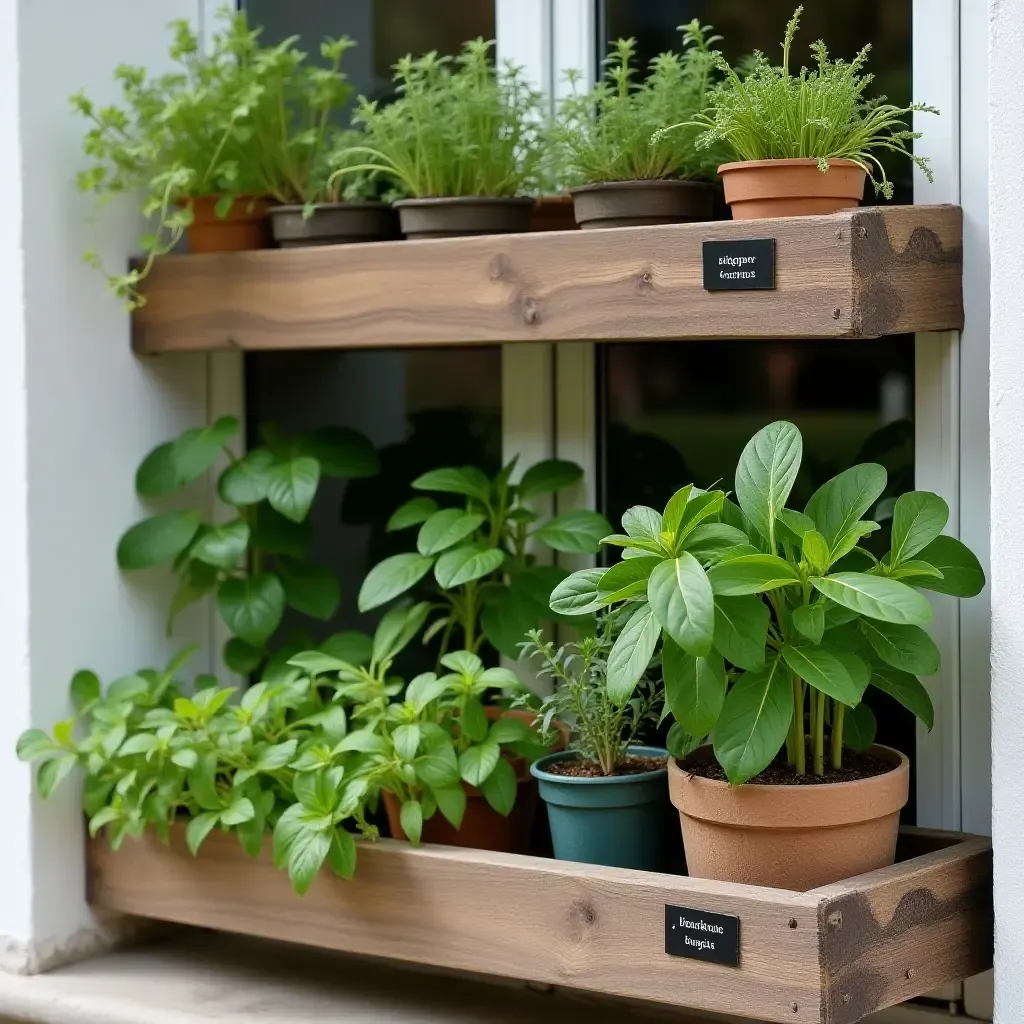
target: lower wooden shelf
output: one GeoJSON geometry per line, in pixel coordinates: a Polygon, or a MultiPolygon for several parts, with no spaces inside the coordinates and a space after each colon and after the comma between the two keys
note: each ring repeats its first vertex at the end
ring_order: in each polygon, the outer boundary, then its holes
{"type": "Polygon", "coordinates": [[[195,859],[188,852],[180,829],[167,847],[154,837],[128,842],[115,854],[99,839],[89,847],[89,897],[97,907],[149,918],[363,954],[781,1022],[843,1024],[992,966],[992,856],[988,839],[919,830],[904,830],[896,865],[806,893],[447,847],[419,847],[388,840],[360,846],[357,877],[347,882],[324,873],[303,898],[295,895],[286,876],[271,865],[269,842],[259,859],[247,859],[233,837],[214,833],[195,859]],[[665,950],[665,905],[734,916],[740,919],[739,966],[733,967],[668,955],[665,950]]]}

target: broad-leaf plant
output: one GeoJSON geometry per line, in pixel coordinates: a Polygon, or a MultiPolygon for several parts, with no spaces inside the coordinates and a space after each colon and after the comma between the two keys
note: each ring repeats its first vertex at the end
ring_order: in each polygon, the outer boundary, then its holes
{"type": "Polygon", "coordinates": [[[499,651],[515,659],[526,632],[553,618],[547,600],[553,586],[566,576],[564,569],[538,564],[530,546],[539,543],[555,551],[576,554],[594,554],[611,527],[602,515],[588,510],[571,511],[545,520],[529,507],[533,499],[565,490],[579,481],[583,471],[577,464],[562,460],[546,460],[528,468],[516,484],[510,481],[517,462],[513,459],[493,479],[474,466],[440,468],[414,479],[412,488],[422,493],[395,510],[386,527],[391,531],[417,530],[414,551],[389,556],[371,569],[361,588],[358,601],[360,612],[379,608],[425,582],[432,603],[424,640],[441,633],[441,655],[456,646],[477,654],[485,638],[499,651]],[[443,505],[431,495],[459,503],[443,505]]]}
{"type": "Polygon", "coordinates": [[[660,646],[667,706],[690,739],[677,732],[674,754],[685,755],[697,740],[707,736],[730,784],[746,783],[783,753],[796,774],[824,774],[827,762],[841,768],[844,748],[861,752],[873,742],[877,722],[862,698],[870,685],[890,695],[932,728],[933,705],[920,678],[939,671],[939,651],[926,630],[933,609],[921,590],[966,597],[977,595],[986,582],[979,561],[963,543],[942,533],[948,518],[947,504],[936,494],[917,490],[898,496],[892,510],[891,549],[879,558],[864,545],[879,525],[869,518],[886,486],[885,468],[872,462],[847,469],[817,489],[802,511],[786,507],[802,458],[802,437],[795,425],[780,420],[763,428],[746,444],[735,474],[735,503],[722,489],[681,488],[661,512],[637,505],[623,515],[623,534],[606,537],[604,543],[623,548],[623,559],[608,569],[587,569],[569,576],[551,593],[551,609],[562,614],[588,615],[606,607],[626,607],[629,617],[608,657],[607,688],[614,702],[626,704],[660,646]]]}

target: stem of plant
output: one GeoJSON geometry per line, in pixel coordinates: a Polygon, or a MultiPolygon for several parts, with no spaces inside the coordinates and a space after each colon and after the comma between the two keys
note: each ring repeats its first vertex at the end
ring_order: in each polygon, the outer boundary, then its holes
{"type": "Polygon", "coordinates": [[[814,774],[820,776],[824,774],[824,724],[826,695],[822,692],[812,689],[810,693],[811,701],[817,704],[816,717],[816,728],[813,734],[814,738],[814,774]]]}
{"type": "Polygon", "coordinates": [[[832,767],[839,770],[842,765],[843,730],[845,710],[845,706],[837,700],[834,704],[832,734],[832,767]]]}
{"type": "Polygon", "coordinates": [[[794,720],[795,770],[798,775],[806,775],[806,741],[804,727],[803,688],[801,680],[796,675],[792,676],[794,691],[794,720]]]}

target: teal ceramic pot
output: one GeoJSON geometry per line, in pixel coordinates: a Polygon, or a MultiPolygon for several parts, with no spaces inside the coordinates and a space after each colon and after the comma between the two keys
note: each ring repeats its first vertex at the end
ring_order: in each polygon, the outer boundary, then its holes
{"type": "MultiPolygon", "coordinates": [[[[545,769],[554,763],[576,757],[575,752],[561,751],[541,758],[531,766],[531,772],[538,779],[540,796],[546,802],[555,859],[653,871],[665,871],[668,855],[667,826],[669,822],[667,769],[622,776],[583,778],[553,774],[545,769]]],[[[628,749],[630,754],[667,758],[667,751],[661,748],[635,746],[628,749]]]]}

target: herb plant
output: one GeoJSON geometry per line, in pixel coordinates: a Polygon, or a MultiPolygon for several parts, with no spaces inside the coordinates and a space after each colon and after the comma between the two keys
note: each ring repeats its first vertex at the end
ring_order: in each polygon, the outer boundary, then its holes
{"type": "Polygon", "coordinates": [[[123,570],[139,570],[171,562],[180,582],[169,609],[168,632],[184,607],[215,592],[220,615],[233,634],[223,650],[225,663],[234,672],[247,675],[263,666],[271,652],[270,644],[288,607],[317,620],[330,620],[339,603],[339,584],[331,570],[308,561],[312,538],[307,520],[321,477],[358,477],[378,472],[377,452],[363,436],[346,428],[328,427],[292,439],[267,431],[267,443],[238,459],[226,444],[240,429],[235,417],[224,417],[209,426],[187,430],[179,438],[155,447],[138,467],[135,488],[142,499],[163,498],[192,483],[223,457],[229,463],[216,480],[218,497],[233,513],[226,521],[211,522],[199,508],[179,509],[152,515],[131,527],[119,540],[116,559],[123,570]]]}
{"type": "MultiPolygon", "coordinates": [[[[775,66],[762,54],[757,52],[742,78],[718,52],[714,56],[715,67],[725,75],[724,80],[712,89],[708,99],[708,109],[683,122],[683,126],[703,128],[695,143],[700,149],[726,144],[740,161],[795,158],[816,159],[822,172],[827,172],[830,159],[849,159],[861,166],[870,177],[877,193],[892,199],[893,187],[876,153],[880,150],[908,156],[932,180],[929,160],[913,154],[909,145],[922,134],[909,129],[906,118],[914,112],[939,113],[935,108],[918,102],[904,108],[885,102],[885,97],[868,98],[865,94],[874,76],[864,72],[871,46],[865,46],[851,62],[830,59],[826,45],[820,40],[810,45],[816,68],[802,67],[797,75],[790,72],[791,49],[803,8],[798,6],[786,28],[781,66],[775,66]]],[[[655,143],[681,125],[674,124],[654,134],[655,143]]]]}
{"type": "Polygon", "coordinates": [[[412,590],[432,571],[437,590],[431,589],[431,621],[424,636],[424,642],[441,633],[441,655],[457,645],[476,654],[485,638],[502,653],[515,658],[525,632],[551,618],[546,596],[565,573],[554,566],[537,565],[528,548],[537,541],[558,552],[593,554],[610,528],[604,517],[593,511],[573,511],[542,521],[529,506],[530,499],[564,490],[582,478],[582,468],[564,460],[549,460],[532,465],[515,485],[509,481],[516,464],[514,459],[492,479],[474,466],[436,469],[413,480],[413,489],[425,493],[401,506],[389,519],[388,530],[399,531],[418,526],[415,551],[390,556],[371,569],[361,587],[358,602],[360,611],[370,611],[412,590]],[[440,507],[430,493],[456,498],[459,505],[440,507]]]}
{"type": "Polygon", "coordinates": [[[563,723],[571,729],[569,749],[577,752],[581,759],[598,763],[603,776],[613,775],[626,757],[629,747],[636,742],[642,729],[657,722],[657,708],[661,700],[658,690],[650,680],[642,678],[628,701],[621,703],[613,701],[606,685],[608,655],[613,643],[616,615],[606,612],[601,615],[597,632],[576,642],[557,647],[537,630],[530,630],[528,641],[522,644],[523,656],[539,661],[538,675],[550,678],[554,684],[554,691],[543,700],[537,716],[545,739],[554,739],[553,721],[563,723]]]}
{"type": "Polygon", "coordinates": [[[624,548],[624,559],[607,570],[590,569],[570,575],[551,595],[551,608],[563,614],[589,614],[604,607],[625,605],[630,615],[608,657],[607,684],[610,696],[620,706],[630,699],[660,643],[666,702],[677,722],[696,739],[710,735],[715,755],[731,784],[744,783],[766,768],[783,749],[794,772],[824,774],[827,753],[833,767],[841,767],[844,747],[860,751],[872,743],[877,723],[862,699],[869,684],[893,697],[931,728],[934,708],[919,677],[939,670],[939,651],[925,629],[933,612],[921,589],[963,597],[977,595],[985,583],[978,559],[958,540],[941,534],[949,516],[945,501],[930,492],[909,492],[898,497],[892,510],[891,549],[879,559],[864,544],[879,524],[866,518],[887,486],[884,467],[869,462],[844,471],[817,489],[802,512],[785,507],[800,467],[803,440],[795,425],[780,420],[762,429],[747,443],[736,470],[736,505],[721,491],[684,487],[672,497],[662,513],[637,505],[623,516],[624,535],[609,536],[604,542],[624,548]]]}
{"type": "Polygon", "coordinates": [[[353,121],[365,130],[365,145],[352,151],[363,155],[364,163],[347,165],[336,172],[342,176],[366,170],[384,175],[412,197],[515,196],[533,190],[541,161],[541,96],[527,84],[521,69],[507,63],[495,70],[491,60],[492,43],[479,38],[467,43],[457,58],[441,57],[435,51],[418,58],[402,57],[395,66],[394,78],[399,98],[384,107],[361,97],[353,121]]]}
{"type": "Polygon", "coordinates": [[[568,170],[575,179],[586,183],[674,178],[713,178],[720,158],[713,150],[695,148],[696,127],[652,136],[663,125],[690,121],[704,109],[715,66],[709,47],[722,38],[696,20],[683,27],[683,52],[665,52],[653,59],[646,80],[636,83],[633,62],[637,46],[634,39],[617,39],[612,54],[605,59],[605,79],[587,94],[577,94],[578,72],[567,73],[574,93],[562,103],[556,136],[568,170]]]}

